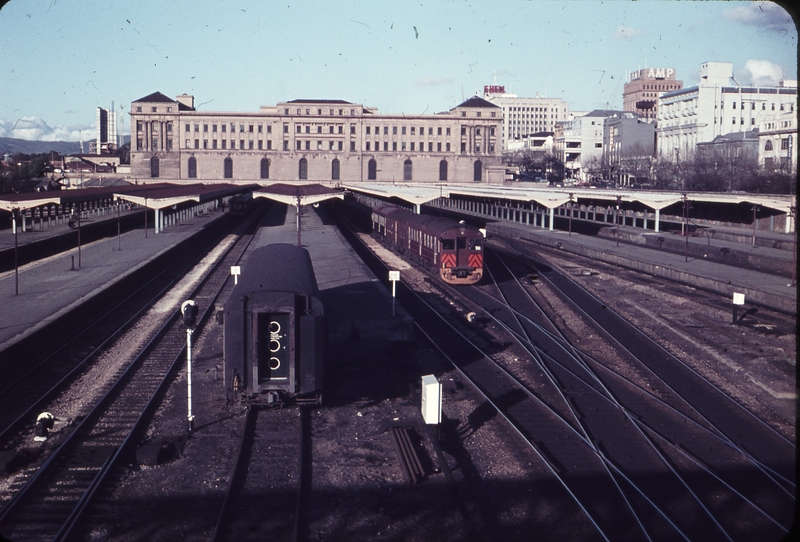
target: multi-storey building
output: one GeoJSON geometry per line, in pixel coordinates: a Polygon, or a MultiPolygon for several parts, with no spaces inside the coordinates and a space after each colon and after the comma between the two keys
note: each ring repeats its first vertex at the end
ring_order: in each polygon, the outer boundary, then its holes
{"type": "Polygon", "coordinates": [[[788,108],[768,113],[759,118],[758,133],[759,146],[758,157],[759,165],[768,170],[778,170],[793,174],[797,173],[797,114],[788,108]]]}
{"type": "Polygon", "coordinates": [[[623,88],[623,111],[632,112],[645,119],[657,119],[658,99],[664,93],[682,89],[683,82],[675,79],[675,70],[671,68],[643,68],[628,74],[628,79],[623,88]]]}
{"type": "Polygon", "coordinates": [[[97,109],[96,121],[97,125],[97,134],[94,143],[94,150],[90,149],[90,154],[105,154],[113,151],[119,148],[119,144],[117,128],[117,115],[112,102],[112,106],[110,110],[99,107],[97,109]]]}
{"type": "Polygon", "coordinates": [[[734,132],[746,132],[758,127],[762,116],[784,111],[795,113],[797,105],[797,81],[782,81],[777,87],[744,87],[731,84],[733,73],[731,63],[707,62],[701,65],[701,80],[698,85],[660,95],[658,110],[657,137],[659,155],[678,160],[690,158],[694,154],[697,143],[711,141],[718,136],[734,132]]]}
{"type": "Polygon", "coordinates": [[[506,94],[504,86],[488,85],[484,87],[484,99],[502,108],[503,123],[502,128],[502,151],[510,150],[509,142],[537,133],[554,131],[557,122],[569,120],[569,109],[568,104],[559,98],[548,98],[536,96],[532,98],[519,97],[515,94],[506,94]]]}
{"type": "Polygon", "coordinates": [[[603,139],[604,123],[606,119],[623,112],[611,110],[594,110],[582,116],[558,124],[554,137],[556,155],[564,164],[566,177],[578,180],[588,180],[588,177],[600,172],[603,149],[603,139]]]}
{"type": "Polygon", "coordinates": [[[210,180],[231,180],[402,181],[486,181],[500,163],[500,136],[502,112],[499,107],[478,97],[471,98],[447,112],[431,115],[380,115],[376,109],[340,100],[314,100],[300,99],[261,107],[259,111],[247,113],[196,111],[193,96],[181,95],[175,100],[157,92],[133,102],[131,106],[131,171],[133,177],[210,180]]]}
{"type": "Polygon", "coordinates": [[[602,162],[603,170],[608,173],[609,180],[618,185],[630,185],[639,180],[648,176],[652,161],[655,155],[655,127],[653,119],[644,118],[632,112],[626,111],[606,118],[603,127],[603,143],[602,162]]]}

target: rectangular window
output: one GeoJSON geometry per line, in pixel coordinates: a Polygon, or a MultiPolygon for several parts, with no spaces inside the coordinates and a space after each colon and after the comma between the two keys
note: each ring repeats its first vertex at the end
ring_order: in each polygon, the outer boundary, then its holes
{"type": "Polygon", "coordinates": [[[236,149],[235,140],[231,140],[230,143],[230,148],[232,149],[236,149]]]}
{"type": "Polygon", "coordinates": [[[186,139],[185,142],[185,148],[190,148],[191,139],[186,139]]]}
{"type": "Polygon", "coordinates": [[[437,142],[437,152],[441,152],[441,142],[437,142]]]}
{"type": "Polygon", "coordinates": [[[289,133],[289,127],[287,123],[283,124],[283,133],[289,133]]]}
{"type": "Polygon", "coordinates": [[[338,141],[338,150],[341,151],[343,150],[343,143],[342,141],[338,141]]]}
{"type": "Polygon", "coordinates": [[[368,140],[365,144],[365,149],[366,151],[370,151],[370,143],[368,140]]]}
{"type": "Polygon", "coordinates": [[[306,150],[310,150],[310,140],[307,140],[305,143],[305,148],[306,150]]]}
{"type": "Polygon", "coordinates": [[[434,143],[430,142],[428,144],[428,152],[432,152],[433,150],[433,144],[434,143]]]}
{"type": "Polygon", "coordinates": [[[194,147],[195,149],[199,149],[199,139],[195,139],[194,142],[194,147]]]}
{"type": "Polygon", "coordinates": [[[411,142],[410,145],[410,149],[411,151],[415,151],[415,142],[411,142]]]}
{"type": "Polygon", "coordinates": [[[208,141],[209,140],[205,139],[203,141],[203,149],[208,149],[208,141]]]}
{"type": "Polygon", "coordinates": [[[411,135],[415,135],[415,127],[412,126],[410,129],[410,133],[411,135]]]}
{"type": "Polygon", "coordinates": [[[258,150],[262,150],[263,148],[263,142],[262,140],[258,140],[258,150]]]}
{"type": "Polygon", "coordinates": [[[254,144],[253,140],[250,140],[248,143],[248,148],[251,150],[253,150],[254,146],[254,144]]]}
{"type": "Polygon", "coordinates": [[[402,151],[406,151],[406,143],[404,140],[401,144],[401,149],[402,151]]]}
{"type": "Polygon", "coordinates": [[[329,150],[334,150],[335,141],[329,141],[329,150]]]}
{"type": "Polygon", "coordinates": [[[223,124],[221,126],[221,131],[222,133],[226,133],[226,126],[227,125],[223,124]]]}
{"type": "Polygon", "coordinates": [[[388,126],[384,126],[384,130],[383,131],[384,135],[388,135],[388,126]]]}
{"type": "Polygon", "coordinates": [[[241,124],[239,126],[239,132],[242,133],[245,131],[244,126],[245,125],[241,124]]]}
{"type": "Polygon", "coordinates": [[[266,145],[267,143],[267,150],[272,150],[272,142],[271,140],[267,140],[266,145]]]}
{"type": "Polygon", "coordinates": [[[239,148],[241,149],[245,149],[245,141],[243,140],[239,140],[239,148]]]}
{"type": "Polygon", "coordinates": [[[296,150],[302,150],[302,142],[298,140],[297,142],[296,140],[296,150]]]}
{"type": "Polygon", "coordinates": [[[320,134],[322,133],[322,127],[323,126],[319,125],[317,127],[317,133],[320,134]]]}
{"type": "Polygon", "coordinates": [[[305,133],[308,134],[310,133],[310,125],[306,125],[305,128],[305,133]]]}
{"type": "Polygon", "coordinates": [[[406,135],[406,128],[404,125],[401,129],[401,133],[402,135],[406,135]]]}
{"type": "Polygon", "coordinates": [[[393,151],[397,151],[397,142],[392,142],[392,149],[393,151]]]}
{"type": "Polygon", "coordinates": [[[384,149],[382,150],[386,151],[390,150],[388,148],[389,143],[388,142],[384,142],[384,149]]]}
{"type": "Polygon", "coordinates": [[[451,129],[452,128],[448,127],[446,129],[446,135],[451,135],[451,129]]]}
{"type": "Polygon", "coordinates": [[[355,135],[356,133],[356,126],[353,124],[351,124],[350,127],[350,134],[355,135]]]}
{"type": "Polygon", "coordinates": [[[258,133],[262,133],[262,126],[260,123],[258,126],[258,133]]]}
{"type": "Polygon", "coordinates": [[[450,152],[451,148],[451,146],[450,142],[447,142],[446,145],[446,151],[449,152],[450,152]]]}
{"type": "Polygon", "coordinates": [[[323,146],[322,141],[317,140],[317,150],[322,150],[323,148],[323,146]]]}
{"type": "Polygon", "coordinates": [[[288,140],[284,140],[283,143],[283,149],[284,151],[288,151],[289,149],[289,142],[288,140]]]}
{"type": "Polygon", "coordinates": [[[442,129],[443,128],[439,127],[437,129],[437,135],[442,135],[442,129]]]}
{"type": "Polygon", "coordinates": [[[356,150],[355,147],[355,141],[351,141],[350,144],[350,151],[353,152],[356,150]]]}
{"type": "Polygon", "coordinates": [[[467,143],[463,142],[461,144],[461,152],[465,152],[466,150],[466,144],[467,143]]]}
{"type": "Polygon", "coordinates": [[[222,149],[226,149],[227,145],[227,140],[223,140],[225,139],[221,140],[221,147],[222,149]]]}
{"type": "Polygon", "coordinates": [[[213,125],[212,126],[212,133],[216,133],[217,131],[217,125],[215,124],[213,125]]]}
{"type": "Polygon", "coordinates": [[[368,136],[370,133],[370,128],[368,125],[366,128],[366,132],[365,132],[368,136]]]}
{"type": "Polygon", "coordinates": [[[185,132],[190,132],[190,125],[191,124],[187,123],[185,125],[185,132]]]}
{"type": "Polygon", "coordinates": [[[212,149],[217,149],[217,140],[215,139],[216,140],[212,140],[212,149]]]}
{"type": "Polygon", "coordinates": [[[272,133],[272,125],[267,125],[267,133],[270,134],[272,133]]]}

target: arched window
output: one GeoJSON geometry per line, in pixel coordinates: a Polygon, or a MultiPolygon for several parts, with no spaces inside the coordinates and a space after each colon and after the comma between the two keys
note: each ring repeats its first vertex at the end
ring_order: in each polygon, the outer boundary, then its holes
{"type": "Polygon", "coordinates": [[[153,156],[150,161],[150,174],[151,178],[155,178],[159,177],[159,160],[157,156],[153,156]]]}
{"type": "Polygon", "coordinates": [[[338,159],[334,159],[331,164],[331,176],[332,180],[339,180],[340,178],[340,163],[338,159]]]}
{"type": "Polygon", "coordinates": [[[231,157],[226,157],[224,160],[224,178],[229,179],[233,179],[233,162],[231,157]]]}
{"type": "Polygon", "coordinates": [[[474,181],[481,181],[482,179],[482,164],[481,160],[476,160],[474,163],[474,181]]]}
{"type": "Polygon", "coordinates": [[[269,179],[270,160],[264,156],[260,163],[260,179],[269,179]]]}
{"type": "Polygon", "coordinates": [[[197,164],[195,156],[191,156],[188,161],[188,177],[191,178],[197,178],[197,164]]]}
{"type": "Polygon", "coordinates": [[[377,176],[377,163],[375,159],[370,159],[368,163],[368,180],[376,180],[377,176]]]}
{"type": "Polygon", "coordinates": [[[448,162],[445,160],[441,160],[439,164],[439,180],[442,181],[446,181],[448,177],[448,162]]]}
{"type": "Polygon", "coordinates": [[[409,158],[404,161],[403,173],[403,177],[404,181],[411,181],[412,179],[412,162],[409,158]]]}
{"type": "Polygon", "coordinates": [[[767,139],[765,143],[765,151],[772,151],[773,149],[773,144],[771,140],[769,139],[767,139]]]}
{"type": "Polygon", "coordinates": [[[308,180],[308,164],[306,158],[301,158],[299,162],[299,180],[308,180]]]}

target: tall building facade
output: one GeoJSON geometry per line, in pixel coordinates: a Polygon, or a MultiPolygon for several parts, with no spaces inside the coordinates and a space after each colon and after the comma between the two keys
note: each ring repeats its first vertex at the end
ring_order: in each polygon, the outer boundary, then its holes
{"type": "Polygon", "coordinates": [[[432,115],[380,115],[376,109],[340,100],[317,100],[299,99],[261,107],[258,112],[242,113],[196,111],[193,96],[181,95],[174,100],[157,92],[131,103],[131,172],[133,177],[144,178],[257,181],[262,180],[370,181],[488,181],[489,170],[500,165],[500,136],[502,113],[499,107],[475,96],[446,112],[432,115]]]}
{"type": "Polygon", "coordinates": [[[588,181],[592,175],[599,175],[602,164],[604,133],[604,124],[607,119],[621,113],[620,111],[608,110],[594,110],[584,115],[559,124],[555,133],[554,143],[556,156],[564,163],[566,177],[581,181],[588,181]]]}
{"type": "Polygon", "coordinates": [[[662,94],[683,88],[683,82],[675,79],[675,70],[671,68],[644,68],[629,73],[623,89],[623,111],[634,113],[645,119],[656,119],[658,110],[658,99],[662,94]]]}
{"type": "Polygon", "coordinates": [[[117,130],[117,116],[112,102],[112,109],[97,108],[96,122],[97,128],[97,134],[95,140],[95,145],[94,154],[108,154],[119,148],[119,140],[117,130]]]}
{"type": "Polygon", "coordinates": [[[554,132],[556,123],[568,120],[570,116],[568,103],[558,98],[548,98],[536,96],[532,98],[519,97],[515,94],[505,93],[505,86],[487,85],[484,89],[484,99],[502,108],[502,140],[501,151],[509,151],[509,142],[513,140],[519,140],[531,135],[543,132],[554,132]]]}
{"type": "Polygon", "coordinates": [[[746,132],[759,127],[762,118],[781,112],[797,113],[797,81],[782,81],[775,87],[743,87],[734,81],[732,63],[708,62],[701,65],[700,82],[696,85],[661,95],[658,109],[657,132],[658,154],[678,161],[693,157],[697,143],[710,142],[718,136],[736,132],[746,132]]]}

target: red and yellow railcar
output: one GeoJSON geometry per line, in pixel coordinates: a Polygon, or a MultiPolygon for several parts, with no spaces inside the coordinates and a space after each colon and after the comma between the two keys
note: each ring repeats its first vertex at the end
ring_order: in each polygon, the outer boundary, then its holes
{"type": "Polygon", "coordinates": [[[415,214],[400,207],[388,204],[374,208],[372,212],[372,233],[404,255],[418,262],[436,269],[442,280],[450,284],[476,284],[483,276],[483,257],[484,237],[480,229],[452,219],[415,214]]]}

